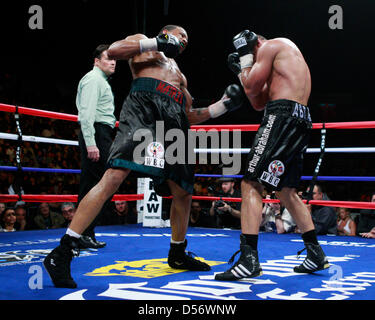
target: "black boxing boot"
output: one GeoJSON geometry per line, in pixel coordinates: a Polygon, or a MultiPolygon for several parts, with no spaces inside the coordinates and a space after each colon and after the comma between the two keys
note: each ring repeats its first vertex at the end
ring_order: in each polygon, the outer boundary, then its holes
{"type": "Polygon", "coordinates": [[[305,243],[305,248],[298,252],[298,257],[306,248],[307,252],[307,255],[304,261],[301,265],[294,267],[294,272],[299,273],[313,273],[313,272],[329,268],[329,263],[327,258],[319,244],[318,245],[311,243],[305,243]]]}
{"type": "Polygon", "coordinates": [[[84,249],[91,248],[95,249],[104,248],[106,245],[106,243],[104,242],[97,241],[95,237],[88,236],[86,235],[82,235],[79,239],[79,243],[80,249],[84,249]]]}
{"type": "Polygon", "coordinates": [[[44,260],[43,264],[49,275],[55,287],[62,288],[75,288],[78,286],[74,281],[71,276],[70,265],[73,258],[79,255],[79,242],[78,238],[74,238],[66,234],[60,239],[60,245],[50,252],[44,260]]]}
{"type": "Polygon", "coordinates": [[[185,248],[187,247],[187,240],[185,239],[184,243],[178,244],[171,243],[169,252],[168,257],[168,264],[171,268],[178,269],[184,269],[192,271],[207,271],[211,270],[210,266],[207,264],[194,258],[192,252],[185,252],[185,248]]]}
{"type": "Polygon", "coordinates": [[[241,252],[240,258],[231,268],[224,272],[215,275],[215,280],[226,281],[232,281],[239,280],[245,278],[252,278],[260,276],[263,274],[262,269],[259,262],[258,255],[258,251],[252,249],[251,246],[246,244],[245,235],[244,237],[241,233],[240,238],[240,250],[233,255],[229,261],[229,264],[233,263],[235,257],[237,253],[241,252]]]}

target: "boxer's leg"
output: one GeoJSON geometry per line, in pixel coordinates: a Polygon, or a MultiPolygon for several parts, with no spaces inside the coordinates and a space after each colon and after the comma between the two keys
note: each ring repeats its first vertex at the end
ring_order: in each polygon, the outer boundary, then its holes
{"type": "Polygon", "coordinates": [[[170,212],[171,232],[172,230],[171,239],[172,241],[181,242],[185,241],[185,238],[188,226],[191,204],[192,195],[187,192],[174,182],[168,179],[168,185],[171,191],[173,198],[171,205],[170,212]]]}
{"type": "Polygon", "coordinates": [[[67,231],[60,241],[60,245],[53,250],[48,254],[43,263],[53,282],[56,287],[73,288],[77,286],[71,276],[70,269],[71,260],[75,256],[79,255],[80,242],[79,241],[80,234],[85,230],[96,217],[106,200],[115,193],[118,188],[129,173],[130,169],[108,169],[100,181],[82,200],[79,205],[72,221],[67,231]]]}
{"type": "Polygon", "coordinates": [[[81,201],[78,207],[71,223],[69,229],[76,233],[80,235],[91,223],[99,213],[103,205],[109,197],[113,195],[127,176],[131,170],[127,169],[117,169],[109,168],[105,173],[102,178],[96,186],[91,189],[81,201]]]}
{"type": "Polygon", "coordinates": [[[297,193],[295,188],[289,188],[285,187],[280,191],[276,191],[276,196],[287,209],[292,216],[301,232],[304,233],[315,229],[311,216],[306,206],[299,197],[297,193]]]}
{"type": "Polygon", "coordinates": [[[170,249],[168,255],[168,263],[171,268],[180,269],[185,269],[195,271],[207,271],[211,269],[209,265],[205,263],[193,258],[190,254],[185,252],[185,249],[187,245],[187,241],[185,238],[187,231],[191,205],[191,194],[182,189],[179,185],[168,179],[168,185],[171,191],[173,198],[170,211],[171,229],[171,240],[170,249]]]}
{"type": "MultiPolygon", "coordinates": [[[[258,235],[259,231],[259,227],[261,223],[262,217],[262,207],[263,209],[262,197],[261,195],[264,188],[262,185],[256,182],[252,181],[243,180],[241,183],[241,192],[242,196],[241,213],[241,229],[243,234],[247,234],[258,235]]],[[[256,247],[253,248],[256,249],[256,247]]]]}
{"type": "Polygon", "coordinates": [[[238,280],[244,278],[252,278],[262,275],[262,270],[259,263],[257,247],[259,228],[262,216],[262,199],[261,195],[263,188],[263,186],[256,182],[243,180],[241,184],[242,201],[241,210],[241,229],[242,233],[240,236],[240,250],[235,253],[230,260],[232,262],[236,254],[240,252],[241,254],[237,262],[227,271],[215,275],[215,280],[228,281],[238,280]]]}
{"type": "Polygon", "coordinates": [[[303,240],[308,254],[302,264],[294,268],[294,271],[298,273],[310,273],[328,268],[329,264],[328,260],[318,242],[313,222],[310,214],[306,206],[298,196],[295,188],[289,188],[285,187],[280,191],[275,193],[277,196],[293,217],[298,227],[301,231],[303,240]]]}

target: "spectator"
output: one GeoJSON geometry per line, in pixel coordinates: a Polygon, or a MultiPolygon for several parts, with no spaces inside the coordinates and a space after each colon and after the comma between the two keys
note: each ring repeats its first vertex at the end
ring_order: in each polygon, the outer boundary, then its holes
{"type": "Polygon", "coordinates": [[[9,208],[11,207],[7,208],[1,213],[0,218],[1,232],[12,232],[16,231],[15,227],[16,219],[15,212],[14,208],[9,208]]]}
{"type": "Polygon", "coordinates": [[[296,223],[293,218],[289,212],[286,208],[283,208],[281,215],[275,215],[275,221],[277,232],[278,234],[294,232],[297,226],[296,223]]]}
{"type": "Polygon", "coordinates": [[[355,222],[351,219],[350,214],[350,209],[348,208],[339,208],[339,218],[337,224],[337,234],[340,235],[355,236],[356,234],[356,226],[355,222]]]}
{"type": "Polygon", "coordinates": [[[63,227],[68,227],[74,216],[76,209],[74,204],[70,202],[66,202],[61,205],[61,209],[62,215],[65,220],[63,227]]]}
{"type": "MultiPolygon", "coordinates": [[[[219,201],[213,201],[209,212],[211,216],[215,216],[217,221],[217,227],[227,228],[240,229],[240,216],[241,202],[226,202],[221,200],[219,201]]],[[[237,198],[241,198],[241,192],[234,188],[235,182],[234,178],[220,178],[218,182],[221,182],[221,190],[219,193],[220,196],[225,197],[237,198]]]]}
{"type": "Polygon", "coordinates": [[[0,203],[0,214],[4,211],[6,207],[5,204],[6,203],[0,203]]]}
{"type": "MultiPolygon", "coordinates": [[[[262,214],[262,221],[260,225],[260,229],[261,231],[270,232],[276,232],[275,216],[276,214],[280,214],[280,203],[265,203],[263,207],[262,214]]],[[[268,193],[265,197],[265,199],[269,199],[274,198],[270,195],[268,193]]]]}
{"type": "Polygon", "coordinates": [[[16,227],[17,231],[31,230],[30,222],[28,222],[27,210],[26,209],[24,205],[17,205],[15,209],[16,223],[16,227]]]}
{"type": "Polygon", "coordinates": [[[133,224],[137,223],[137,213],[135,207],[130,207],[127,201],[115,201],[115,204],[113,210],[109,210],[106,214],[105,212],[104,218],[102,222],[103,225],[118,225],[133,224]]]}
{"type": "Polygon", "coordinates": [[[215,228],[216,226],[215,218],[208,213],[206,209],[202,208],[199,202],[200,201],[192,201],[191,206],[191,208],[189,220],[189,226],[196,227],[200,227],[215,228]]]}
{"type": "MultiPolygon", "coordinates": [[[[359,235],[362,233],[369,233],[374,227],[375,229],[375,210],[373,209],[362,209],[361,211],[360,209],[360,214],[358,223],[357,228],[357,234],[359,235]]],[[[371,202],[375,202],[375,191],[371,196],[371,202]]]]}
{"type": "Polygon", "coordinates": [[[371,229],[370,232],[366,233],[360,233],[361,236],[367,238],[375,238],[375,227],[371,229]]]}
{"type": "MultiPolygon", "coordinates": [[[[286,208],[285,208],[279,203],[266,203],[263,208],[262,215],[262,222],[260,226],[262,231],[263,227],[265,232],[277,232],[278,234],[287,233],[293,232],[296,226],[296,224],[294,220],[286,208]]],[[[270,198],[274,199],[276,198],[273,191],[273,195],[266,195],[266,199],[270,199],[270,198]]]]}
{"type": "Polygon", "coordinates": [[[60,214],[55,212],[51,212],[49,204],[44,202],[39,205],[38,212],[34,219],[35,224],[38,229],[48,229],[61,228],[64,226],[65,220],[63,216],[60,214]]]}
{"type": "MultiPolygon", "coordinates": [[[[320,235],[333,234],[337,234],[337,219],[335,210],[332,207],[316,205],[307,205],[308,208],[312,216],[313,221],[315,228],[316,234],[320,235]]],[[[322,186],[316,184],[313,189],[312,200],[328,200],[327,195],[323,191],[322,186]]]]}

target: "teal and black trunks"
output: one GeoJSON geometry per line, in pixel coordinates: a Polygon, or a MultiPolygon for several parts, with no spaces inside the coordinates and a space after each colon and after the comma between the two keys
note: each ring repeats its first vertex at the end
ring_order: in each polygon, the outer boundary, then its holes
{"type": "Polygon", "coordinates": [[[189,193],[193,194],[194,176],[194,165],[180,162],[175,163],[166,157],[166,152],[173,141],[165,141],[165,135],[170,129],[178,130],[185,138],[186,143],[182,143],[179,147],[187,151],[187,139],[190,126],[185,110],[185,98],[182,91],[168,83],[154,78],[138,78],[133,80],[129,94],[125,100],[121,111],[118,130],[110,151],[107,167],[114,168],[128,168],[139,177],[149,177],[153,179],[155,192],[164,197],[171,194],[166,180],[172,180],[189,193]]]}

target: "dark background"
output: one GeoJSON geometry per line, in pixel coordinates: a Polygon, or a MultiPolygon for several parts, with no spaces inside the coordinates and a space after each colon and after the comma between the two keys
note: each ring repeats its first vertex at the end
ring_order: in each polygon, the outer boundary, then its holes
{"type": "MultiPolygon", "coordinates": [[[[189,44],[185,52],[175,60],[188,80],[188,87],[195,99],[197,106],[206,106],[208,102],[220,98],[227,84],[239,82],[226,65],[227,54],[233,52],[232,37],[244,29],[250,29],[268,38],[286,37],[294,41],[301,50],[310,68],[312,77],[312,92],[309,104],[314,122],[331,122],[372,120],[373,109],[372,98],[373,86],[374,28],[373,21],[375,5],[372,0],[343,1],[311,0],[196,1],[158,0],[99,1],[87,0],[63,1],[5,1],[0,6],[1,13],[0,26],[0,102],[76,114],[75,100],[76,88],[81,77],[92,68],[93,61],[90,55],[99,43],[110,43],[139,32],[153,38],[165,24],[179,24],[187,30],[189,37],[189,44]],[[340,5],[343,10],[343,30],[331,30],[328,25],[329,16],[328,10],[331,5],[340,5]],[[31,30],[28,25],[31,16],[28,12],[30,6],[36,4],[43,8],[43,30],[31,30]]],[[[375,175],[373,154],[336,154],[326,156],[321,169],[321,175],[375,175]]],[[[327,147],[342,147],[374,146],[374,130],[329,130],[327,136],[327,147]]],[[[110,82],[115,96],[117,118],[123,101],[129,90],[131,75],[126,61],[120,61],[110,82]]],[[[263,113],[254,111],[248,102],[241,110],[206,123],[259,123],[263,113]]],[[[317,157],[311,155],[305,166],[305,175],[312,175],[317,157]]],[[[318,147],[320,140],[319,131],[315,130],[310,147],[318,147]]],[[[343,197],[353,198],[350,190],[358,189],[357,184],[353,182],[343,197]]],[[[361,186],[366,193],[375,190],[372,182],[361,186]]],[[[249,147],[251,136],[244,134],[244,147],[249,147]]]]}

